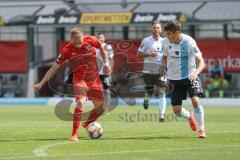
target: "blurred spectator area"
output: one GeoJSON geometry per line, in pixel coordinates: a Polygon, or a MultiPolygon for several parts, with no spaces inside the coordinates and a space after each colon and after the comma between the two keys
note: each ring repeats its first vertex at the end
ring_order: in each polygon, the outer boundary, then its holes
{"type": "MultiPolygon", "coordinates": [[[[240,87],[240,74],[238,73],[225,72],[224,74],[224,78],[228,81],[228,85],[225,89],[224,87],[224,92],[223,97],[232,97],[230,98],[239,97],[240,95],[240,91],[239,93],[240,87]]],[[[209,89],[209,97],[220,97],[219,94],[220,90],[218,89],[209,89]]],[[[207,73],[202,73],[200,76],[202,81],[202,86],[203,84],[203,83],[207,75],[207,73]]]]}
{"type": "Polygon", "coordinates": [[[27,78],[25,74],[13,73],[5,73],[0,75],[0,97],[20,97],[24,95],[26,95],[26,86],[27,88],[25,81],[26,83],[27,78]]]}

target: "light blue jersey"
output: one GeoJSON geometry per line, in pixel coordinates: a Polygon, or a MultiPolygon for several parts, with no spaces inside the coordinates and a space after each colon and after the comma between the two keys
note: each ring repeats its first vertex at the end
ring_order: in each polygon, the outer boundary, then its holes
{"type": "Polygon", "coordinates": [[[202,54],[193,38],[185,34],[182,34],[183,38],[179,44],[175,44],[170,42],[167,38],[164,40],[163,45],[164,55],[167,56],[167,69],[168,67],[167,75],[168,79],[173,80],[180,80],[189,78],[190,74],[194,72],[196,69],[196,63],[195,58],[200,56],[201,58],[202,54]]]}

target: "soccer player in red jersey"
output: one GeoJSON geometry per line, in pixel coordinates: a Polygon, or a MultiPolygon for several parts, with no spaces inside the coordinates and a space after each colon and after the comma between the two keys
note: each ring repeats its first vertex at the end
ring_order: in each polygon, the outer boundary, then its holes
{"type": "Polygon", "coordinates": [[[77,104],[74,112],[73,119],[73,127],[72,134],[70,140],[74,141],[78,141],[78,130],[80,126],[80,122],[83,111],[83,107],[86,101],[86,97],[93,102],[95,108],[91,110],[87,119],[82,124],[85,129],[89,124],[98,119],[100,115],[104,112],[104,105],[103,107],[104,97],[103,90],[101,84],[98,73],[98,69],[96,57],[96,49],[100,49],[101,54],[104,64],[103,72],[106,74],[110,72],[109,64],[108,66],[107,61],[106,53],[102,46],[102,44],[97,38],[93,36],[85,35],[84,34],[81,28],[73,28],[71,31],[71,41],[63,48],[58,57],[57,60],[48,71],[43,78],[39,83],[34,85],[35,91],[39,91],[46,82],[53,77],[62,64],[68,60],[73,70],[73,78],[74,96],[75,94],[77,104]]]}

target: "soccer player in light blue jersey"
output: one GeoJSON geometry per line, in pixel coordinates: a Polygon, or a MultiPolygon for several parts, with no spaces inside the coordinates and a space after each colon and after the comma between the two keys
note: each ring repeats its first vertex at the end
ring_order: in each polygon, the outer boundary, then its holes
{"type": "Polygon", "coordinates": [[[190,127],[193,131],[197,131],[197,124],[198,126],[198,138],[206,138],[204,126],[204,111],[199,99],[199,97],[203,96],[203,93],[200,80],[199,80],[198,76],[202,71],[204,69],[205,65],[202,54],[193,38],[185,34],[181,33],[181,25],[176,21],[169,21],[164,27],[164,32],[167,38],[163,41],[163,51],[162,66],[160,72],[162,74],[167,71],[167,78],[174,87],[173,91],[171,93],[171,101],[174,113],[178,116],[184,117],[189,120],[190,127]],[[182,101],[187,98],[187,92],[191,98],[194,109],[194,113],[187,111],[182,105],[182,101]]]}
{"type": "MultiPolygon", "coordinates": [[[[162,43],[164,39],[164,38],[160,37],[161,31],[162,31],[160,22],[158,21],[153,21],[152,24],[152,35],[147,37],[143,39],[141,45],[138,50],[138,55],[144,58],[143,73],[143,78],[146,85],[145,89],[148,91],[145,93],[145,97],[143,105],[145,109],[148,109],[149,98],[154,94],[154,90],[157,90],[156,87],[160,87],[155,84],[159,81],[160,77],[159,73],[160,71],[160,66],[163,53],[162,50],[162,43]]],[[[159,97],[159,121],[162,122],[165,120],[166,100],[166,99],[165,93],[158,95],[160,93],[156,93],[155,96],[159,97]]]]}

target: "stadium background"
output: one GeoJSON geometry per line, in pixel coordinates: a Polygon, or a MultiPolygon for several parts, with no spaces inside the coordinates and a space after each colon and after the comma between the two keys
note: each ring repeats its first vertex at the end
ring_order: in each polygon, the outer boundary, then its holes
{"type": "MultiPolygon", "coordinates": [[[[0,160],[27,159],[65,160],[88,159],[94,160],[111,159],[117,160],[130,159],[147,159],[176,160],[183,159],[188,160],[213,159],[224,160],[228,159],[238,160],[240,156],[240,97],[240,4],[240,0],[95,0],[0,0],[0,160]],[[56,104],[64,99],[68,102],[73,102],[70,96],[58,91],[64,88],[55,81],[51,81],[54,87],[58,92],[53,92],[47,84],[40,93],[33,93],[33,86],[46,72],[54,62],[59,51],[68,40],[71,28],[75,26],[81,26],[87,34],[95,35],[99,32],[104,32],[109,44],[113,45],[117,67],[116,73],[121,68],[125,76],[136,76],[142,68],[142,59],[138,57],[136,52],[142,38],[151,34],[151,23],[152,19],[160,19],[164,25],[167,20],[178,19],[182,24],[184,33],[188,34],[195,38],[203,54],[207,66],[201,76],[204,81],[207,72],[207,68],[215,59],[219,59],[225,70],[226,77],[229,81],[229,85],[225,92],[224,98],[219,98],[217,92],[212,91],[210,98],[200,99],[204,107],[207,139],[196,139],[196,134],[190,130],[185,120],[174,116],[168,99],[165,123],[159,123],[158,114],[157,100],[151,102],[148,110],[144,110],[142,106],[143,99],[139,98],[135,107],[122,102],[108,115],[101,116],[99,120],[104,129],[104,133],[100,140],[96,141],[89,138],[86,131],[81,127],[78,142],[72,143],[68,141],[72,126],[72,115],[59,118],[57,113],[62,113],[56,104]]],[[[189,99],[183,103],[187,110],[193,109],[189,99]]],[[[56,77],[60,81],[66,78],[65,72],[56,77]]],[[[71,107],[67,111],[72,114],[76,103],[72,103],[71,107]]],[[[85,111],[90,111],[91,104],[87,104],[85,111]]],[[[134,97],[142,97],[134,93],[129,93],[134,97]]],[[[137,78],[136,84],[142,79],[137,78]]]]}

